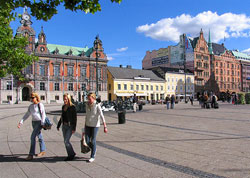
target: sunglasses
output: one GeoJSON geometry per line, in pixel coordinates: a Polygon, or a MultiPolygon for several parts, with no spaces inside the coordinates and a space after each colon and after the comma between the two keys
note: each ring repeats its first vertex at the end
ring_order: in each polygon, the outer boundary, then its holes
{"type": "Polygon", "coordinates": [[[34,99],[36,97],[31,97],[31,99],[34,99]]]}

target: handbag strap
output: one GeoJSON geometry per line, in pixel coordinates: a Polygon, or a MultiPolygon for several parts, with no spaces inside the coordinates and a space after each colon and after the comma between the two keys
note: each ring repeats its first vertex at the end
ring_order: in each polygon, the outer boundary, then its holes
{"type": "Polygon", "coordinates": [[[38,103],[38,107],[41,118],[42,121],[42,114],[40,108],[40,103],[38,103]]]}

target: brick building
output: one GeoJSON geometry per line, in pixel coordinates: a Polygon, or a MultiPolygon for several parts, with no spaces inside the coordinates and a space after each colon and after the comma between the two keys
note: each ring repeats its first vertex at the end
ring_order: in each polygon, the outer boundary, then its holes
{"type": "Polygon", "coordinates": [[[102,42],[97,35],[92,48],[84,47],[84,48],[52,44],[48,44],[43,28],[41,28],[41,32],[39,33],[37,43],[35,40],[36,35],[31,23],[30,16],[26,9],[22,16],[21,25],[17,30],[16,35],[22,35],[28,37],[29,43],[25,50],[28,54],[33,53],[39,57],[39,61],[34,62],[32,65],[23,70],[23,74],[26,80],[22,82],[14,77],[8,76],[0,80],[0,103],[10,100],[14,102],[23,101],[29,101],[30,92],[36,91],[41,97],[42,102],[63,102],[63,93],[69,93],[76,100],[82,100],[86,91],[96,91],[96,58],[98,63],[98,92],[104,101],[107,99],[107,57],[103,49],[102,42]]]}

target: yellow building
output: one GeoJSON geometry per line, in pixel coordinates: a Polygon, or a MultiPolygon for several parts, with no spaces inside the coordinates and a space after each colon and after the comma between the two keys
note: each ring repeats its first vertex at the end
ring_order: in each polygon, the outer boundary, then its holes
{"type": "Polygon", "coordinates": [[[133,69],[129,66],[125,67],[119,66],[121,67],[108,67],[107,77],[108,83],[108,100],[111,101],[116,100],[117,97],[127,98],[131,97],[135,94],[141,98],[141,99],[150,100],[157,100],[164,99],[165,97],[165,90],[166,90],[165,86],[165,81],[164,79],[159,77],[150,70],[147,70],[133,69]]]}
{"type": "Polygon", "coordinates": [[[174,68],[164,67],[159,67],[152,69],[155,72],[153,73],[157,73],[159,77],[165,78],[165,86],[166,90],[165,91],[165,95],[185,96],[185,77],[186,76],[186,96],[190,96],[190,95],[194,94],[194,75],[191,73],[190,72],[186,72],[186,75],[185,74],[183,70],[174,68]]]}

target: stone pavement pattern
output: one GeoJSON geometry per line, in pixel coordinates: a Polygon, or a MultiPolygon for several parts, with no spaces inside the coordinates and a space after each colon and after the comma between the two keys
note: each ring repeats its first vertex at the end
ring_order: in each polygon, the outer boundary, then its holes
{"type": "MultiPolygon", "coordinates": [[[[144,177],[151,178],[166,177],[173,178],[206,177],[216,177],[245,178],[250,177],[250,115],[249,105],[242,105],[236,106],[226,103],[221,103],[219,110],[209,109],[201,109],[196,102],[194,106],[187,104],[181,103],[176,105],[175,110],[166,110],[165,105],[145,105],[143,111],[134,113],[127,111],[126,118],[126,124],[118,124],[117,113],[113,112],[104,112],[108,127],[108,134],[103,133],[103,127],[100,128],[97,140],[97,154],[95,162],[91,163],[86,163],[89,158],[89,153],[85,155],[80,153],[80,145],[81,129],[84,122],[84,118],[83,114],[78,114],[78,119],[77,132],[72,136],[71,141],[76,152],[77,156],[75,160],[67,162],[63,161],[66,155],[66,151],[64,145],[61,130],[57,131],[55,126],[60,115],[55,115],[51,112],[49,116],[55,123],[51,131],[43,131],[43,134],[47,148],[45,157],[40,158],[36,158],[32,161],[25,161],[30,145],[30,135],[32,130],[30,117],[19,130],[17,124],[27,110],[27,105],[0,105],[0,178],[11,177],[42,177],[46,178],[59,177],[65,178],[74,177],[113,178],[126,177],[144,177]]],[[[47,112],[61,109],[61,105],[45,105],[47,112]]],[[[39,153],[38,142],[36,152],[39,153]]]]}

